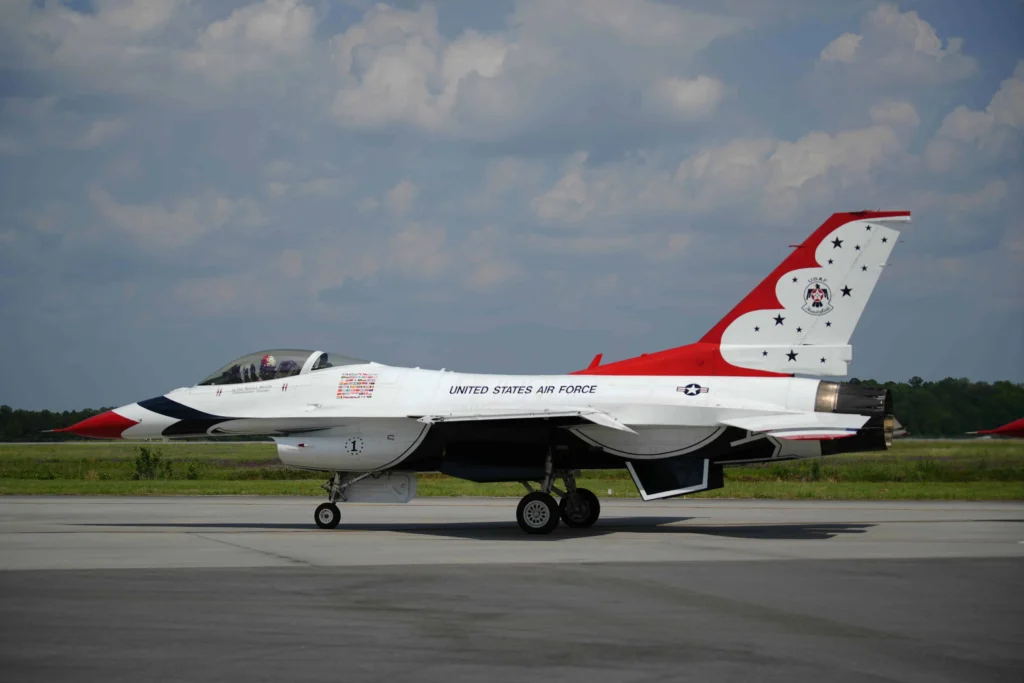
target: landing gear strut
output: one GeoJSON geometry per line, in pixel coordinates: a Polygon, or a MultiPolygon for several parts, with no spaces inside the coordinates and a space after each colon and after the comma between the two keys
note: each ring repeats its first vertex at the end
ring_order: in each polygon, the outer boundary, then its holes
{"type": "Polygon", "coordinates": [[[346,500],[344,493],[347,487],[374,474],[370,472],[347,477],[345,472],[334,472],[329,480],[320,487],[328,492],[329,502],[319,505],[315,511],[314,518],[317,526],[323,529],[332,529],[338,526],[340,519],[340,511],[336,502],[346,500]]]}
{"type": "Polygon", "coordinates": [[[560,519],[568,526],[574,528],[588,528],[596,522],[600,514],[600,504],[596,495],[588,489],[576,487],[575,470],[554,470],[552,457],[550,449],[545,464],[545,478],[540,484],[540,491],[536,490],[526,481],[520,482],[529,492],[522,498],[517,508],[516,519],[521,529],[528,534],[549,534],[556,528],[560,519]],[[563,491],[554,486],[555,479],[563,479],[565,487],[563,491]],[[561,499],[557,504],[551,492],[558,493],[561,499]]]}

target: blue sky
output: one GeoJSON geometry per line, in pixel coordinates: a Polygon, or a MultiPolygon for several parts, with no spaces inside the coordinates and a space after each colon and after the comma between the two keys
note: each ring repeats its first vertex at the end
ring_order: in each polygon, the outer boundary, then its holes
{"type": "Polygon", "coordinates": [[[910,209],[915,215],[854,336],[853,375],[883,379],[956,376],[1024,381],[1024,39],[1024,3],[1011,0],[976,6],[945,0],[906,2],[567,0],[400,2],[105,0],[70,2],[16,0],[0,5],[0,349],[5,364],[0,404],[55,409],[121,404],[193,383],[235,356],[273,346],[320,348],[392,364],[493,372],[562,372],[583,368],[598,351],[610,360],[695,341],[832,211],[867,208],[910,209]]]}

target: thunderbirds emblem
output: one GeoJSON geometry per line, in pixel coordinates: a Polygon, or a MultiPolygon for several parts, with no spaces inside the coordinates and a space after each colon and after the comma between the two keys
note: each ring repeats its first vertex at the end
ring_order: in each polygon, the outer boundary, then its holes
{"type": "Polygon", "coordinates": [[[831,290],[823,278],[812,278],[809,282],[805,289],[803,298],[805,302],[801,309],[812,315],[818,316],[826,314],[833,310],[831,303],[831,290]]]}

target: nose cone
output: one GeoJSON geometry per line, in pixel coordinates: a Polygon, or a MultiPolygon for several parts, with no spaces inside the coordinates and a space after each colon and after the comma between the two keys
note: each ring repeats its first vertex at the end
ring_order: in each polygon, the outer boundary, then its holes
{"type": "Polygon", "coordinates": [[[108,411],[89,418],[69,427],[54,431],[71,433],[80,436],[105,439],[120,439],[125,430],[139,423],[123,416],[113,411],[108,411]]]}

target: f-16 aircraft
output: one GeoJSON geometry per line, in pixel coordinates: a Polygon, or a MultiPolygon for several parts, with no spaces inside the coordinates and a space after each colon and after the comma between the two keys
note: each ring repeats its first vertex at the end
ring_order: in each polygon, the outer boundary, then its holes
{"type": "Polygon", "coordinates": [[[967,434],[989,436],[995,436],[1009,438],[1024,438],[1024,418],[1020,418],[993,429],[974,431],[967,434]]]}
{"type": "Polygon", "coordinates": [[[529,534],[550,534],[560,522],[578,528],[593,526],[601,511],[596,494],[576,484],[583,470],[626,467],[645,502],[723,487],[723,466],[887,449],[893,434],[892,399],[887,390],[801,377],[797,374],[845,376],[852,357],[850,338],[909,215],[908,211],[834,213],[767,277],[696,343],[602,365],[600,353],[585,369],[562,375],[473,374],[392,366],[317,350],[278,349],[253,353],[234,360],[195,385],[105,412],[63,430],[88,437],[134,439],[266,434],[276,442],[279,459],[287,466],[331,473],[324,486],[328,500],[315,509],[314,520],[323,529],[340,523],[339,501],[408,502],[415,494],[417,472],[438,472],[476,482],[521,482],[527,491],[515,511],[519,526],[529,534]]]}

